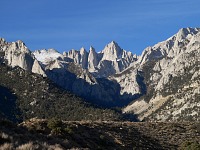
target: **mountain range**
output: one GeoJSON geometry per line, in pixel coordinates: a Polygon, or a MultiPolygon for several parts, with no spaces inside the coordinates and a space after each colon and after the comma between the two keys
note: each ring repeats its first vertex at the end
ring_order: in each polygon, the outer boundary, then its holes
{"type": "MultiPolygon", "coordinates": [[[[59,87],[72,93],[82,98],[89,103],[108,108],[119,107],[124,114],[132,114],[137,115],[138,119],[142,121],[199,121],[200,107],[200,75],[199,71],[200,65],[200,28],[182,28],[174,35],[166,40],[151,47],[147,47],[140,56],[131,53],[123,49],[114,41],[106,45],[102,51],[98,52],[91,46],[89,52],[84,48],[77,50],[71,50],[62,54],[53,49],[30,51],[26,45],[22,41],[8,42],[2,38],[0,40],[0,62],[13,68],[19,67],[24,70],[41,76],[41,78],[48,79],[55,83],[59,87]]],[[[34,102],[32,106],[37,106],[34,102]]]]}

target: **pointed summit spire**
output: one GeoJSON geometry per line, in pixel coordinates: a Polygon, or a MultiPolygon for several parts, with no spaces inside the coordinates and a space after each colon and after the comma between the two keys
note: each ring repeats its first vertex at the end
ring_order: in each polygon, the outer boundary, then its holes
{"type": "Polygon", "coordinates": [[[4,38],[0,38],[0,43],[4,43],[5,41],[5,39],[4,38]]]}
{"type": "Polygon", "coordinates": [[[5,44],[7,44],[6,40],[4,38],[0,38],[0,51],[4,51],[3,48],[5,44]]]}
{"type": "Polygon", "coordinates": [[[82,68],[86,69],[88,64],[87,60],[88,58],[88,53],[83,46],[80,50],[80,62],[82,66],[82,68]]]}
{"type": "Polygon", "coordinates": [[[88,52],[86,50],[83,46],[80,50],[80,54],[82,55],[88,52]]]}
{"type": "Polygon", "coordinates": [[[99,62],[98,61],[98,56],[95,50],[91,45],[90,48],[88,58],[88,69],[92,72],[96,71],[95,70],[96,65],[97,66],[99,62]]]}
{"type": "Polygon", "coordinates": [[[89,51],[95,51],[95,50],[91,45],[89,51]]]}
{"type": "Polygon", "coordinates": [[[119,47],[117,42],[115,42],[114,40],[112,41],[107,45],[112,45],[118,47],[119,47]]]}
{"type": "Polygon", "coordinates": [[[112,40],[110,44],[117,45],[118,45],[116,41],[115,43],[114,39],[113,42],[112,40]]]}
{"type": "Polygon", "coordinates": [[[101,59],[106,60],[111,60],[113,61],[122,57],[122,55],[123,51],[115,41],[113,41],[107,45],[106,46],[102,52],[103,54],[103,58],[101,59]]]}

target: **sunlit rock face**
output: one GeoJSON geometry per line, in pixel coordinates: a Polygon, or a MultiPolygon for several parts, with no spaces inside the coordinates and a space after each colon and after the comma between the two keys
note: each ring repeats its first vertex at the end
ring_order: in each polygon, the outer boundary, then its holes
{"type": "Polygon", "coordinates": [[[200,108],[199,110],[200,102],[199,100],[200,96],[200,78],[199,74],[200,64],[199,58],[200,58],[200,28],[184,28],[179,30],[179,32],[165,41],[159,43],[151,47],[146,48],[142,54],[139,58],[138,63],[138,70],[142,72],[144,76],[147,89],[147,94],[126,107],[123,112],[130,112],[138,114],[140,120],[151,120],[166,121],[195,120],[199,120],[200,108]]]}
{"type": "Polygon", "coordinates": [[[91,72],[95,72],[98,65],[99,61],[98,55],[93,47],[90,47],[88,58],[88,70],[91,72]]]}
{"type": "Polygon", "coordinates": [[[45,50],[39,50],[32,52],[28,49],[22,41],[13,42],[11,43],[7,42],[2,38],[0,38],[0,50],[1,54],[0,59],[2,63],[2,54],[6,63],[13,67],[18,66],[22,68],[47,77],[52,80],[61,87],[78,95],[93,103],[111,107],[116,106],[123,106],[123,113],[135,113],[140,120],[157,121],[187,121],[192,120],[199,121],[200,108],[200,71],[200,28],[184,28],[179,30],[177,34],[162,42],[146,48],[140,56],[133,55],[132,53],[124,50],[114,41],[106,45],[102,51],[98,52],[91,46],[88,52],[84,47],[79,50],[71,50],[62,54],[53,49],[45,50]]]}
{"type": "Polygon", "coordinates": [[[128,67],[134,62],[137,60],[137,56],[132,54],[131,52],[128,52],[120,48],[116,42],[112,41],[112,42],[105,46],[105,48],[101,51],[97,53],[93,47],[91,46],[88,53],[84,48],[82,48],[78,51],[73,49],[68,52],[64,52],[64,56],[69,58],[73,60],[74,62],[75,63],[79,65],[84,69],[88,69],[90,73],[92,73],[95,77],[99,77],[99,78],[103,77],[107,77],[116,73],[118,73],[122,71],[128,67]]]}
{"type": "Polygon", "coordinates": [[[46,77],[46,73],[45,72],[39,63],[37,59],[35,59],[32,67],[32,72],[35,73],[39,74],[45,77],[46,77]]]}
{"type": "Polygon", "coordinates": [[[41,74],[42,76],[46,76],[44,71],[38,61],[37,61],[32,53],[26,46],[23,42],[19,40],[15,42],[11,42],[11,43],[5,41],[5,39],[1,38],[0,41],[0,49],[4,54],[4,59],[6,63],[7,64],[12,67],[17,67],[17,66],[29,71],[31,71],[34,73],[41,74]]]}
{"type": "Polygon", "coordinates": [[[16,41],[18,42],[14,42],[7,44],[5,51],[5,58],[8,62],[8,66],[9,65],[13,67],[18,66],[26,70],[31,70],[32,68],[33,63],[34,61],[34,57],[32,56],[30,51],[29,50],[22,41],[16,41]]]}

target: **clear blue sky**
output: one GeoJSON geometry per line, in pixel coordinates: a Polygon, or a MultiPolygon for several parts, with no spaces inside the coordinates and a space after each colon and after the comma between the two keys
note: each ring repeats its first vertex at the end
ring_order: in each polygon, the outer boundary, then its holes
{"type": "Polygon", "coordinates": [[[98,51],[102,50],[104,46],[113,40],[117,42],[121,47],[134,53],[141,54],[142,50],[148,46],[151,46],[170,37],[183,27],[200,27],[200,0],[98,0],[100,1],[94,0],[1,0],[0,5],[0,36],[11,42],[19,39],[25,42],[31,51],[32,50],[47,48],[54,48],[61,52],[70,50],[71,48],[80,49],[83,45],[88,51],[90,44],[98,51]]]}

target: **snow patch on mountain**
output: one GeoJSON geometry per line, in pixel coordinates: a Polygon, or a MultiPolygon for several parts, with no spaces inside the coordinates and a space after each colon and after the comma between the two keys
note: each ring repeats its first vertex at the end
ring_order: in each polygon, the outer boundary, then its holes
{"type": "Polygon", "coordinates": [[[50,63],[50,62],[55,60],[59,58],[60,56],[62,59],[63,55],[59,53],[59,52],[54,49],[50,49],[46,50],[47,49],[43,49],[41,50],[37,50],[33,52],[34,55],[37,60],[44,64],[46,64],[50,63]]]}

